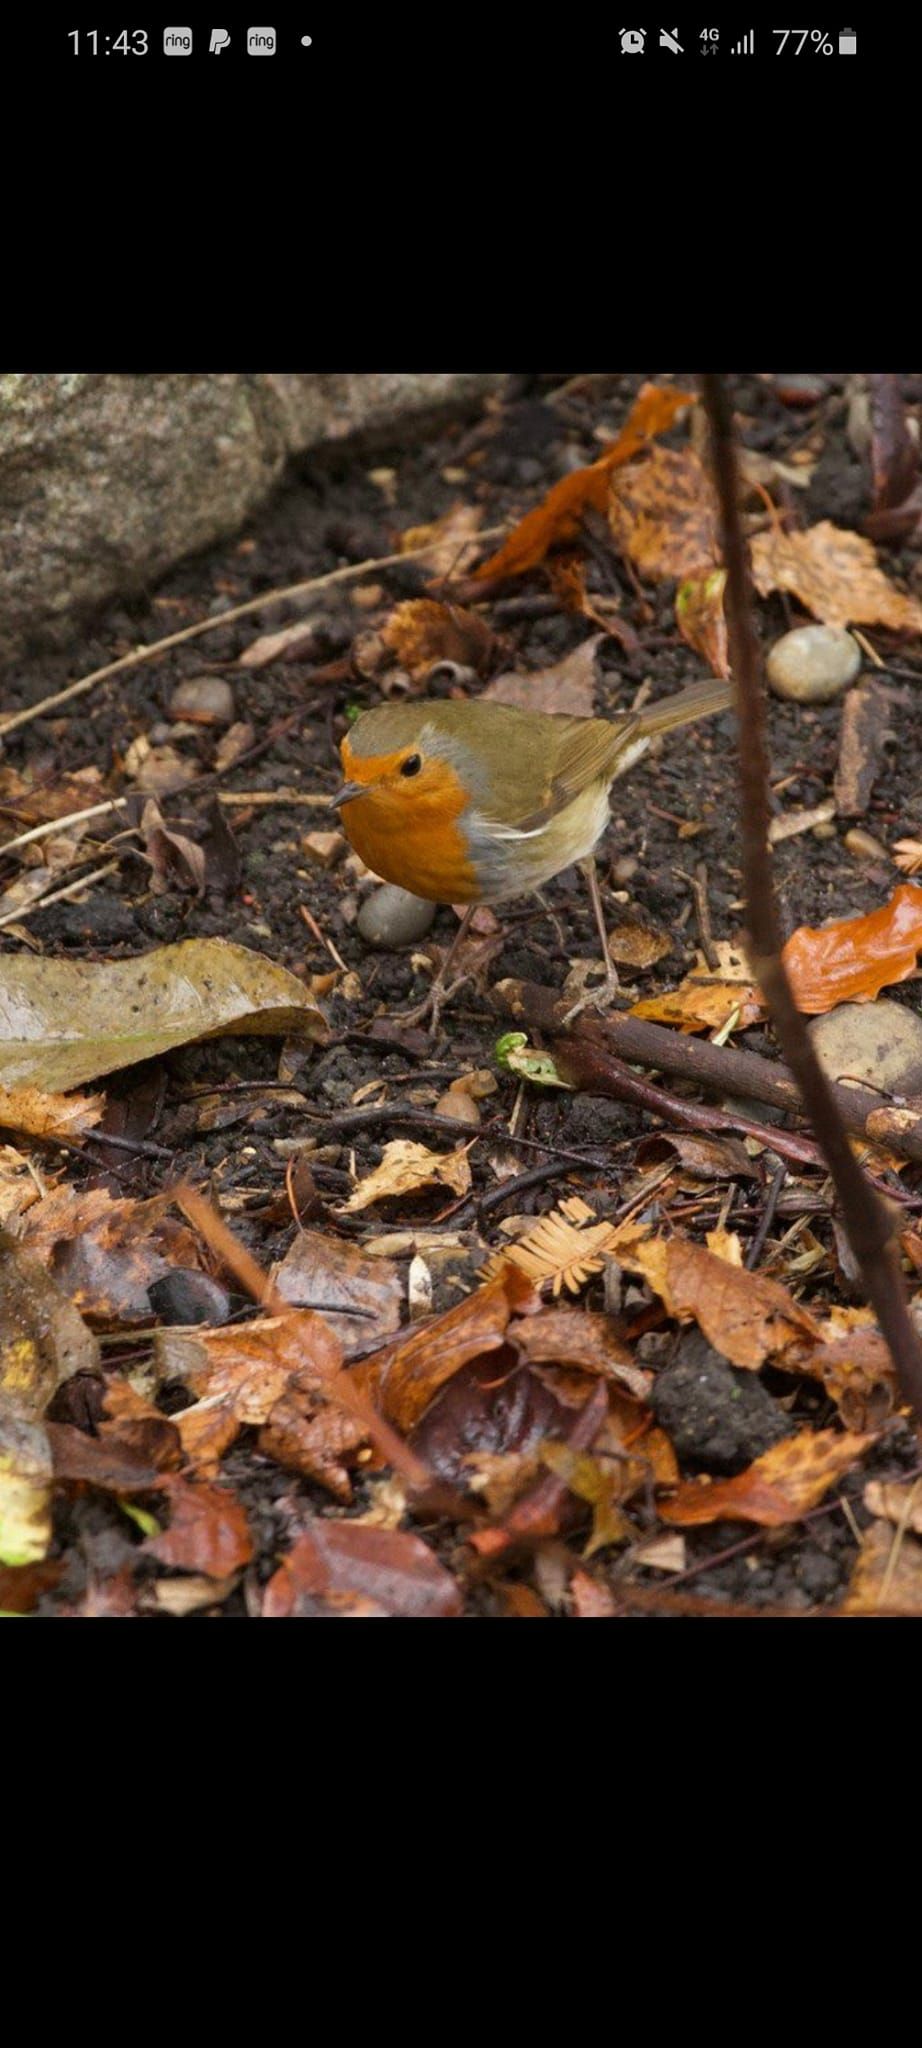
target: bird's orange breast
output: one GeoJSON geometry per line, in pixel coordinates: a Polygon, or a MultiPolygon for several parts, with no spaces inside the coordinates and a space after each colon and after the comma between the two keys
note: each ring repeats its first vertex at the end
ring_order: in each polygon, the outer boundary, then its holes
{"type": "Polygon", "coordinates": [[[342,826],[353,848],[374,873],[424,899],[445,903],[479,901],[480,890],[466,835],[459,821],[468,803],[468,794],[451,765],[443,761],[429,761],[420,777],[406,780],[398,775],[401,756],[355,757],[346,738],[340,749],[347,778],[369,784],[367,796],[353,798],[341,808],[342,826]]]}

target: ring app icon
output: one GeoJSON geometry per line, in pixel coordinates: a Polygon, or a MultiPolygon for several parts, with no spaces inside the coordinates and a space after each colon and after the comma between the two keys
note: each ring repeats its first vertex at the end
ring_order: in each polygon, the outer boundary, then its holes
{"type": "Polygon", "coordinates": [[[168,27],[164,29],[163,40],[164,54],[170,55],[177,54],[192,54],[192,29],[187,27],[168,27]]]}
{"type": "Polygon", "coordinates": [[[209,48],[210,53],[219,53],[230,45],[230,33],[225,29],[212,29],[209,48]]]}
{"type": "Polygon", "coordinates": [[[247,31],[247,55],[262,55],[275,54],[276,48],[276,32],[274,27],[249,27],[247,31]]]}

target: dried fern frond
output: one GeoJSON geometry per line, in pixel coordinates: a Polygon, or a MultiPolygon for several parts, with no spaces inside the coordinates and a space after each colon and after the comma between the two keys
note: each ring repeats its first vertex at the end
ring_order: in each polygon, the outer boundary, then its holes
{"type": "Polygon", "coordinates": [[[505,1261],[519,1266],[537,1287],[549,1287],[556,1298],[564,1288],[575,1295],[596,1274],[603,1269],[606,1256],[615,1253],[627,1234],[636,1242],[639,1226],[597,1221],[592,1210],[577,1195],[566,1200],[536,1223],[533,1229],[490,1258],[483,1270],[484,1279],[490,1279],[505,1261]]]}

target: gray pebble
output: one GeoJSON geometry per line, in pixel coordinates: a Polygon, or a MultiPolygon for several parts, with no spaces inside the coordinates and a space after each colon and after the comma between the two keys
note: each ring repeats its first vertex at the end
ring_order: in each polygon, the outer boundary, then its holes
{"type": "Polygon", "coordinates": [[[358,931],[368,944],[391,950],[398,950],[414,944],[428,933],[435,918],[437,906],[432,902],[418,898],[397,885],[385,884],[366,897],[359,910],[356,922],[358,931]]]}
{"type": "Polygon", "coordinates": [[[234,696],[230,683],[221,677],[206,674],[184,678],[173,691],[169,706],[169,715],[172,720],[190,718],[200,723],[230,724],[235,716],[234,696]]]}
{"type": "Polygon", "coordinates": [[[784,635],[771,649],[766,664],[769,681],[775,694],[783,698],[807,703],[832,701],[854,681],[861,666],[861,651],[852,636],[842,629],[817,624],[796,629],[784,635]]]}
{"type": "Polygon", "coordinates": [[[808,1028],[817,1054],[828,1076],[833,1080],[848,1079],[872,1084],[883,1092],[911,1096],[922,1093],[922,1017],[915,1011],[890,1000],[880,998],[867,1004],[845,1004],[811,1022],[808,1028]]]}

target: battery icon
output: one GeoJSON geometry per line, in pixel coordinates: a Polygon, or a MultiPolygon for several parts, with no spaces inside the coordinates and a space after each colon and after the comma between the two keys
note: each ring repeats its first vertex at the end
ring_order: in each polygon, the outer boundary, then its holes
{"type": "Polygon", "coordinates": [[[845,28],[840,31],[838,44],[839,54],[856,54],[857,40],[855,31],[849,28],[845,28]]]}

